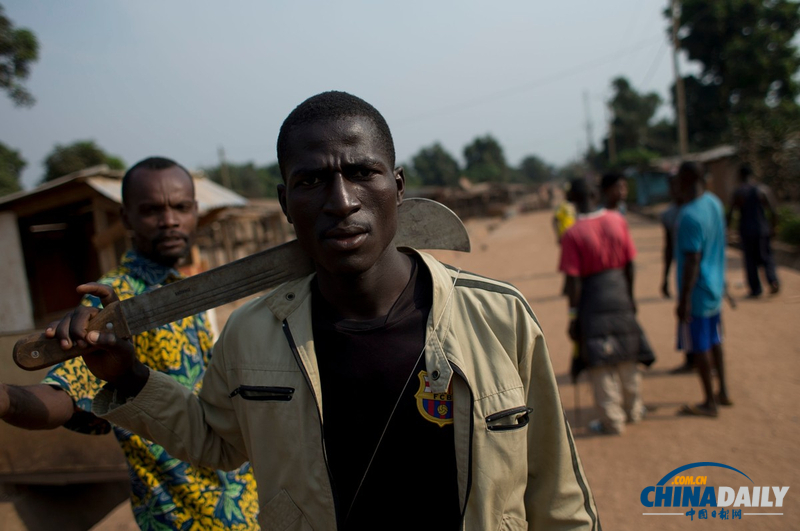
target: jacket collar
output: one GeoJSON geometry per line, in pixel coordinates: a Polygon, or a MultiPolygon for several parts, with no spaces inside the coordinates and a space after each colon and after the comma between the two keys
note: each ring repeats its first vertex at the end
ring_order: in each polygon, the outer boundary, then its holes
{"type": "MultiPolygon", "coordinates": [[[[403,250],[417,255],[430,272],[433,286],[433,301],[426,330],[425,358],[431,391],[435,393],[443,393],[447,390],[453,371],[447,359],[443,345],[447,340],[452,318],[453,296],[457,275],[456,271],[451,272],[429,254],[405,247],[403,250]]],[[[313,344],[313,337],[304,337],[311,333],[311,283],[315,273],[301,279],[286,282],[265,296],[264,302],[279,321],[288,320],[292,328],[292,332],[298,344],[305,345],[305,349],[310,349],[313,344]]],[[[454,340],[448,343],[448,353],[456,346],[454,340]]],[[[310,359],[303,359],[308,368],[310,359]]]]}

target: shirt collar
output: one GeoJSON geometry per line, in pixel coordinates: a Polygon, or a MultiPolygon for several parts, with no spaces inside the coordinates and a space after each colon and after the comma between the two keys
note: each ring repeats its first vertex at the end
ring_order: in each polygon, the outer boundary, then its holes
{"type": "Polygon", "coordinates": [[[599,217],[603,215],[607,212],[607,208],[601,208],[591,212],[583,214],[578,214],[577,219],[581,220],[592,219],[599,217]]]}
{"type": "Polygon", "coordinates": [[[163,284],[185,278],[177,269],[159,264],[145,257],[132,249],[126,252],[123,256],[120,265],[128,269],[132,275],[143,280],[149,285],[163,284]]]}

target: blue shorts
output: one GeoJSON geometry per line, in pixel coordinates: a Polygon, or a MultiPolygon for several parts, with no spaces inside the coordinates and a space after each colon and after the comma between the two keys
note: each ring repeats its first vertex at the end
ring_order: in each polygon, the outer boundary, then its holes
{"type": "Polygon", "coordinates": [[[678,328],[678,342],[677,346],[678,350],[682,350],[694,353],[700,353],[708,351],[715,345],[721,344],[721,325],[720,312],[710,317],[692,317],[690,323],[679,323],[678,328]]]}

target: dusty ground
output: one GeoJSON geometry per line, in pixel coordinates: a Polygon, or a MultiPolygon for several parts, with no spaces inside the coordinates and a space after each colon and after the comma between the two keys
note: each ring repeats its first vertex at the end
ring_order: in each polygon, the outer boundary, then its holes
{"type": "MultiPolygon", "coordinates": [[[[674,349],[674,301],[661,298],[658,290],[661,273],[661,229],[654,222],[631,215],[629,221],[638,250],[636,290],[640,318],[659,359],[645,375],[642,389],[646,404],[655,409],[643,423],[630,427],[622,437],[590,436],[584,426],[593,418],[591,390],[583,379],[576,390],[568,378],[569,346],[566,335],[566,301],[559,295],[563,279],[556,271],[558,252],[550,226],[550,213],[543,212],[518,216],[502,222],[495,220],[475,220],[468,223],[474,247],[472,254],[436,252],[442,260],[468,270],[512,282],[524,292],[544,328],[561,391],[563,404],[574,430],[577,445],[606,530],[673,530],[698,527],[751,530],[796,529],[800,502],[800,463],[796,454],[800,437],[800,423],[794,401],[800,399],[800,272],[780,268],[783,290],[779,296],[753,301],[744,300],[743,274],[737,252],[729,252],[731,292],[739,304],[735,311],[726,306],[723,314],[730,392],[736,406],[724,410],[718,419],[677,417],[675,412],[682,403],[699,401],[702,392],[696,375],[671,375],[667,372],[682,361],[674,349]],[[691,520],[685,516],[643,516],[643,512],[660,512],[640,505],[640,492],[674,469],[693,462],[719,462],[736,468],[749,476],[757,486],[791,486],[782,509],[770,508],[751,512],[782,511],[784,516],[743,516],[741,521],[691,520]],[[582,409],[576,410],[576,396],[582,409]]],[[[124,504],[93,529],[100,531],[126,531],[132,529],[130,510],[124,504]]],[[[695,475],[707,474],[709,485],[743,486],[745,479],[735,473],[707,467],[693,471],[695,475]]]]}

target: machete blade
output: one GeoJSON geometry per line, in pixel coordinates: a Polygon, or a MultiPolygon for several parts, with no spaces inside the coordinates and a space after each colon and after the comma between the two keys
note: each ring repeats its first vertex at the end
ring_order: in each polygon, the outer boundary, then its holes
{"type": "MultiPolygon", "coordinates": [[[[314,271],[314,263],[302,249],[296,240],[283,244],[165,286],[147,293],[108,305],[89,322],[88,330],[114,330],[118,337],[128,337],[275,287],[284,282],[306,276],[314,271]]],[[[395,247],[410,247],[420,249],[443,249],[470,252],[469,236],[463,224],[454,212],[440,203],[428,199],[414,198],[405,200],[398,209],[398,227],[394,241],[395,247]]],[[[75,347],[64,352],[55,339],[46,339],[43,335],[35,334],[18,341],[14,348],[14,362],[25,370],[41,369],[80,355],[88,350],[75,347]]]]}

